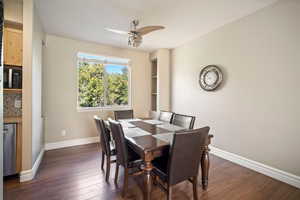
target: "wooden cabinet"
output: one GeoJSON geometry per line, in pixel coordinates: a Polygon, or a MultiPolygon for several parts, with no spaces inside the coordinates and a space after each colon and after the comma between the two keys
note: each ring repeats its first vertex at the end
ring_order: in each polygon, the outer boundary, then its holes
{"type": "Polygon", "coordinates": [[[4,31],[4,63],[5,65],[22,66],[22,59],[23,49],[22,51],[23,43],[23,35],[21,30],[9,28],[5,28],[4,31]]]}
{"type": "Polygon", "coordinates": [[[152,69],[151,86],[152,84],[151,94],[152,98],[151,99],[151,107],[152,111],[157,111],[158,109],[158,96],[159,98],[158,89],[158,81],[157,64],[157,60],[153,60],[151,61],[152,63],[152,69]]]}

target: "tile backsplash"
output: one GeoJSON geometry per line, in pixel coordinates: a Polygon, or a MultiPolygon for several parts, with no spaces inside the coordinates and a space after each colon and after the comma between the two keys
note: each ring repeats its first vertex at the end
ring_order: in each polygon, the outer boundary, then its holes
{"type": "Polygon", "coordinates": [[[22,99],[22,94],[16,94],[8,93],[4,93],[3,97],[4,111],[4,117],[17,117],[22,116],[22,105],[20,108],[16,108],[15,105],[15,100],[17,100],[21,101],[22,99]]]}

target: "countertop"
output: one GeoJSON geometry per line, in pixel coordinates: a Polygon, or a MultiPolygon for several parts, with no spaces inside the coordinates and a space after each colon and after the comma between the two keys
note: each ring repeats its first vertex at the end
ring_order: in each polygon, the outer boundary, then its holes
{"type": "Polygon", "coordinates": [[[22,123],[22,117],[4,117],[4,123],[22,123]]]}

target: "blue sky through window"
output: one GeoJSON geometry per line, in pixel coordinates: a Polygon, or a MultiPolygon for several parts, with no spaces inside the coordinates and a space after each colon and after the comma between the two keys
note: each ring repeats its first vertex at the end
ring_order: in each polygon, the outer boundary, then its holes
{"type": "MultiPolygon", "coordinates": [[[[78,58],[89,60],[96,60],[102,61],[105,63],[121,63],[119,64],[105,64],[105,68],[107,73],[112,74],[123,74],[123,69],[127,68],[126,64],[129,62],[129,59],[119,58],[108,57],[97,55],[92,55],[84,53],[80,53],[80,52],[77,54],[78,58]],[[123,63],[124,63],[124,65],[120,64],[123,63]]],[[[90,61],[92,62],[94,61],[90,61]]]]}
{"type": "Polygon", "coordinates": [[[118,65],[108,64],[104,65],[107,67],[105,68],[107,73],[111,74],[116,73],[121,74],[124,72],[122,71],[125,67],[126,69],[126,66],[118,65]]]}

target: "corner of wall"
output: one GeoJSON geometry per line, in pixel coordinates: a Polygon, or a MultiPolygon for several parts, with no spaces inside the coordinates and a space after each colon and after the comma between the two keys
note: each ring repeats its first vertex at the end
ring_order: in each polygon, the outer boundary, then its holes
{"type": "Polygon", "coordinates": [[[20,174],[20,182],[24,182],[29,181],[33,179],[34,179],[35,176],[37,172],[42,161],[45,150],[45,149],[43,146],[38,155],[38,156],[31,169],[22,171],[20,174]]]}
{"type": "Polygon", "coordinates": [[[33,26],[33,0],[27,0],[29,1],[24,1],[23,6],[23,81],[22,110],[22,170],[30,170],[32,167],[32,83],[31,85],[32,79],[32,48],[33,26]]]}

